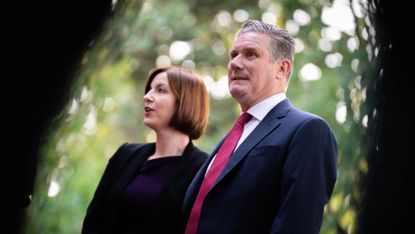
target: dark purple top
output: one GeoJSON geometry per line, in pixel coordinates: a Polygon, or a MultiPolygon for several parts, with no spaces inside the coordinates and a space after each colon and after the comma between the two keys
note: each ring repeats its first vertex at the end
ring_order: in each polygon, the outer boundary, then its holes
{"type": "Polygon", "coordinates": [[[166,157],[145,161],[133,179],[127,187],[121,199],[120,210],[120,221],[119,226],[122,231],[121,233],[140,233],[140,231],[143,227],[147,216],[152,206],[153,205],[166,182],[170,173],[174,168],[177,162],[182,157],[178,156],[172,156],[170,157],[166,157]]]}

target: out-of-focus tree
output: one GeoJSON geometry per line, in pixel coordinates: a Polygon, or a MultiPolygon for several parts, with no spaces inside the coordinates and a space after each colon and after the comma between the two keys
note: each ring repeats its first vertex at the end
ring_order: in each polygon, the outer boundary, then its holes
{"type": "Polygon", "coordinates": [[[405,33],[410,30],[412,19],[412,9],[406,6],[403,1],[368,0],[368,13],[365,20],[371,24],[364,28],[368,43],[366,49],[369,59],[375,59],[366,64],[362,77],[367,90],[367,99],[364,106],[369,124],[364,139],[363,148],[367,151],[366,156],[367,160],[368,172],[362,175],[362,195],[357,208],[359,212],[357,234],[409,233],[413,228],[413,211],[415,207],[414,197],[415,193],[412,187],[414,183],[414,170],[412,169],[414,152],[412,136],[415,130],[412,111],[413,103],[413,83],[410,79],[414,60],[406,59],[408,55],[413,54],[412,38],[405,33]]]}
{"type": "Polygon", "coordinates": [[[250,18],[277,24],[291,33],[297,40],[294,71],[290,83],[288,96],[294,105],[323,117],[334,130],[339,144],[338,179],[333,196],[326,208],[323,226],[321,233],[352,233],[356,224],[356,205],[361,195],[356,186],[361,175],[368,171],[361,139],[368,124],[368,114],[364,108],[367,84],[362,78],[363,66],[369,66],[376,55],[369,42],[372,28],[363,11],[365,7],[358,4],[349,7],[350,2],[339,0],[332,2],[326,1],[298,0],[222,1],[218,0],[156,1],[123,0],[115,4],[113,18],[109,20],[104,31],[91,45],[84,55],[77,79],[72,88],[72,96],[66,107],[51,126],[50,130],[44,141],[33,203],[27,212],[26,233],[79,233],[86,209],[109,157],[124,142],[144,142],[154,140],[154,135],[141,123],[143,86],[149,72],[156,67],[168,65],[178,65],[197,69],[202,74],[209,90],[211,101],[211,111],[206,135],[194,143],[209,153],[230,128],[239,111],[238,105],[230,96],[227,90],[227,75],[226,68],[229,51],[237,31],[244,21],[250,18]]]}

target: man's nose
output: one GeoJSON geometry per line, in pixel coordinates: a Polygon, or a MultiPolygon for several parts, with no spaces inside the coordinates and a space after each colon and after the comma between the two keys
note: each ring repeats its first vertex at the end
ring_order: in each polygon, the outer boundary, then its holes
{"type": "Polygon", "coordinates": [[[230,60],[230,65],[231,69],[236,70],[240,70],[242,67],[241,60],[240,62],[240,57],[238,56],[235,57],[230,60]]]}

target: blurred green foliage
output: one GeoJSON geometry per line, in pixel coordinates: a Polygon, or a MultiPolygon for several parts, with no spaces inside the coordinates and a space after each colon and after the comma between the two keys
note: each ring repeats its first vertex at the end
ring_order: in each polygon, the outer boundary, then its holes
{"type": "Polygon", "coordinates": [[[332,199],[326,207],[324,221],[321,233],[353,233],[356,224],[357,208],[361,193],[358,189],[359,177],[367,171],[363,137],[369,122],[364,106],[367,85],[362,78],[364,67],[370,66],[374,51],[370,46],[370,19],[346,5],[355,25],[351,30],[342,30],[322,21],[323,12],[336,5],[324,0],[289,0],[231,1],[209,0],[148,1],[124,0],[116,3],[113,16],[106,24],[105,29],[84,54],[78,74],[72,87],[72,97],[65,108],[50,126],[50,130],[43,140],[33,203],[27,210],[24,233],[79,233],[86,209],[109,158],[123,142],[145,142],[154,140],[154,135],[141,123],[143,106],[142,99],[145,81],[149,72],[156,67],[167,64],[186,66],[197,69],[204,77],[209,88],[211,100],[211,111],[206,135],[194,143],[209,153],[229,129],[239,112],[238,104],[227,94],[226,71],[228,54],[236,32],[247,18],[269,21],[289,30],[298,41],[298,50],[295,56],[295,65],[287,95],[295,106],[323,117],[334,130],[339,144],[338,179],[332,199]]]}

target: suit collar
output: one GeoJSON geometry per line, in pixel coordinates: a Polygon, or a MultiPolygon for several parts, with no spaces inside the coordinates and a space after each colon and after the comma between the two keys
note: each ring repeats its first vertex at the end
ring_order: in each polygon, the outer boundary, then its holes
{"type": "Polygon", "coordinates": [[[254,118],[258,120],[259,122],[263,120],[268,113],[277,105],[282,101],[286,99],[286,94],[284,93],[279,93],[275,95],[274,95],[263,100],[258,103],[247,110],[247,112],[251,114],[254,118]]]}
{"type": "MultiPolygon", "coordinates": [[[[285,99],[275,106],[269,112],[265,117],[259,124],[251,133],[241,144],[232,155],[229,161],[216,181],[215,185],[233,169],[259,142],[271,132],[282,124],[282,120],[293,107],[289,100],[285,99]]],[[[216,154],[219,147],[216,148],[212,155],[216,154]]]]}
{"type": "MultiPolygon", "coordinates": [[[[221,174],[218,178],[214,185],[212,189],[245,157],[249,152],[253,148],[266,136],[271,132],[282,124],[282,120],[293,107],[288,99],[285,99],[275,106],[269,112],[256,128],[251,133],[233,154],[221,174]]],[[[197,173],[194,178],[188,189],[184,199],[183,212],[184,210],[184,217],[188,217],[192,205],[202,182],[207,169],[211,161],[216,154],[219,148],[223,144],[223,139],[216,147],[212,152],[209,158],[203,165],[197,173]]]]}

